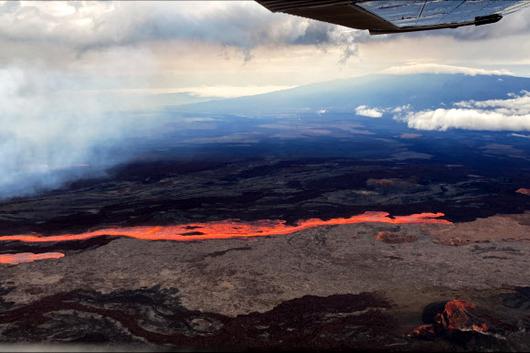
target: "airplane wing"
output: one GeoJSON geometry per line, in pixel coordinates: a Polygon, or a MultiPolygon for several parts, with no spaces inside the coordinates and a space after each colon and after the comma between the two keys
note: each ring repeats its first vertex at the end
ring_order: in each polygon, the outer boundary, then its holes
{"type": "Polygon", "coordinates": [[[530,0],[384,0],[256,0],[262,5],[273,12],[281,12],[340,25],[352,28],[369,30],[371,34],[377,34],[396,33],[459,27],[471,25],[480,25],[498,22],[505,15],[516,11],[530,4],[530,0]]]}

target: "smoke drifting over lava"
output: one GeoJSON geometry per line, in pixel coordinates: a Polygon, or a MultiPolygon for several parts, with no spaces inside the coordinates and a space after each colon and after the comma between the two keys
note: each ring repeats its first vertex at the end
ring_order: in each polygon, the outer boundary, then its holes
{"type": "Polygon", "coordinates": [[[89,94],[83,91],[84,81],[66,73],[41,70],[37,66],[30,68],[26,65],[20,66],[9,66],[0,70],[0,171],[0,198],[25,195],[41,190],[57,187],[70,180],[83,176],[100,173],[107,167],[124,160],[127,156],[111,153],[110,148],[123,142],[124,138],[132,132],[130,116],[119,109],[104,102],[98,96],[89,94]]]}

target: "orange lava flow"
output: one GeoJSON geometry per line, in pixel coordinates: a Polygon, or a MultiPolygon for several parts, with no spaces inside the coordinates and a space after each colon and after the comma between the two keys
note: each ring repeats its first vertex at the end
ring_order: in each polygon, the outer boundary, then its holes
{"type": "Polygon", "coordinates": [[[109,228],[74,234],[66,234],[45,236],[37,234],[0,235],[0,241],[16,241],[30,243],[44,243],[89,240],[93,238],[105,236],[126,237],[145,240],[192,241],[201,240],[258,237],[277,235],[288,235],[303,230],[317,227],[347,224],[366,223],[413,224],[419,223],[426,224],[448,224],[452,222],[439,218],[444,217],[444,213],[424,213],[392,217],[386,212],[365,212],[365,213],[347,218],[337,218],[326,220],[316,218],[303,220],[294,225],[287,225],[285,221],[279,220],[265,220],[247,223],[238,221],[224,221],[204,223],[196,223],[168,226],[146,226],[109,228]]]}
{"type": "Polygon", "coordinates": [[[40,260],[55,259],[59,259],[65,256],[63,253],[56,252],[52,252],[36,254],[27,252],[26,253],[4,254],[0,254],[0,264],[16,264],[27,263],[36,261],[40,260]]]}

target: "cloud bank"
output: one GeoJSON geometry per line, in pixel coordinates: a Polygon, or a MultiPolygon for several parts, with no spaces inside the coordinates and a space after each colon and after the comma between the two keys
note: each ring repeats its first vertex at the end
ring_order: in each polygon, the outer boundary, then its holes
{"type": "Polygon", "coordinates": [[[530,92],[525,91],[518,95],[511,95],[511,98],[480,101],[466,101],[455,103],[453,108],[447,109],[441,108],[433,110],[428,110],[416,112],[408,112],[404,118],[410,128],[421,130],[430,130],[445,131],[451,129],[480,130],[495,131],[530,131],[530,92]]]}
{"type": "Polygon", "coordinates": [[[219,2],[202,1],[164,2],[139,1],[134,3],[122,2],[50,2],[45,4],[29,1],[24,3],[14,2],[6,2],[0,5],[0,39],[30,43],[38,43],[43,41],[69,47],[82,52],[87,50],[126,45],[136,45],[148,42],[173,40],[190,41],[240,48],[250,58],[252,49],[265,45],[338,45],[344,48],[342,60],[346,60],[357,53],[356,41],[368,37],[368,33],[283,14],[273,14],[256,3],[247,1],[219,2]]]}
{"type": "Polygon", "coordinates": [[[382,73],[389,74],[402,75],[426,73],[445,74],[462,74],[470,76],[483,75],[514,75],[508,70],[491,70],[479,68],[431,63],[412,63],[407,65],[393,66],[382,71],[382,73]]]}
{"type": "MultiPolygon", "coordinates": [[[[337,26],[279,13],[273,14],[253,1],[199,1],[163,2],[137,1],[133,3],[106,1],[51,1],[43,4],[38,1],[0,1],[0,36],[15,40],[30,41],[49,40],[80,47],[92,47],[136,43],[152,40],[177,39],[190,39],[249,48],[268,43],[303,44],[346,43],[355,36],[367,38],[366,31],[345,30],[353,35],[344,36],[345,31],[344,27],[337,26]]],[[[435,32],[418,32],[419,36],[442,35],[465,39],[480,39],[530,33],[530,23],[527,19],[530,8],[509,15],[497,25],[476,27],[472,26],[454,30],[443,30],[435,32]]],[[[383,36],[378,38],[392,38],[383,36]]]]}

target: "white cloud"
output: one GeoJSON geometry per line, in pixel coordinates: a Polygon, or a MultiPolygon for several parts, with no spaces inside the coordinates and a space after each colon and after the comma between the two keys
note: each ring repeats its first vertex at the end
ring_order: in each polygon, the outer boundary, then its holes
{"type": "Polygon", "coordinates": [[[480,75],[512,75],[514,74],[507,70],[490,70],[479,68],[449,65],[430,63],[413,63],[400,66],[393,66],[382,71],[382,73],[389,74],[402,75],[424,73],[449,74],[463,74],[471,76],[480,75]]]}
{"type": "Polygon", "coordinates": [[[355,108],[355,113],[358,115],[373,118],[381,118],[383,115],[384,110],[377,108],[372,108],[365,105],[361,105],[355,108]]]}
{"type": "Polygon", "coordinates": [[[409,127],[420,130],[434,130],[445,131],[449,129],[481,130],[496,131],[530,131],[530,92],[523,92],[522,94],[508,99],[502,100],[468,101],[455,103],[455,108],[447,109],[441,108],[434,110],[428,110],[417,112],[408,112],[405,117],[409,127]]]}
{"type": "Polygon", "coordinates": [[[421,130],[434,130],[445,131],[452,128],[471,130],[479,130],[500,131],[504,130],[513,131],[517,131],[530,130],[530,115],[514,116],[505,115],[495,112],[470,109],[437,109],[435,110],[412,113],[408,116],[407,122],[409,127],[421,130]]]}
{"type": "Polygon", "coordinates": [[[401,114],[399,113],[410,111],[412,107],[410,104],[406,104],[406,105],[399,106],[392,109],[391,112],[392,112],[396,114],[401,114]]]}
{"type": "Polygon", "coordinates": [[[140,96],[166,94],[179,94],[183,93],[198,97],[213,98],[231,98],[255,95],[279,91],[293,88],[297,86],[267,85],[261,86],[206,86],[188,87],[166,88],[151,88],[129,89],[92,90],[87,91],[92,93],[105,92],[125,95],[140,96]]]}
{"type": "Polygon", "coordinates": [[[246,52],[248,60],[251,56],[251,50],[262,45],[305,45],[340,46],[344,48],[341,62],[357,54],[356,40],[369,37],[365,31],[353,30],[346,30],[342,27],[284,14],[273,14],[255,2],[243,1],[196,1],[166,2],[137,1],[133,4],[125,2],[84,2],[52,2],[29,1],[0,4],[0,38],[17,42],[36,43],[44,41],[57,44],[81,51],[113,46],[130,45],[148,42],[177,40],[225,46],[236,47],[246,52]]]}
{"type": "Polygon", "coordinates": [[[229,98],[262,94],[267,93],[294,88],[295,86],[270,85],[272,86],[265,85],[263,86],[211,86],[189,87],[180,88],[180,92],[187,92],[200,97],[210,97],[229,98]]]}
{"type": "Polygon", "coordinates": [[[522,91],[522,95],[517,96],[512,94],[510,99],[496,99],[481,101],[474,101],[474,100],[455,103],[455,106],[461,108],[467,108],[490,109],[494,110],[496,112],[507,115],[521,115],[530,114],[530,92],[526,91],[522,91]]]}

